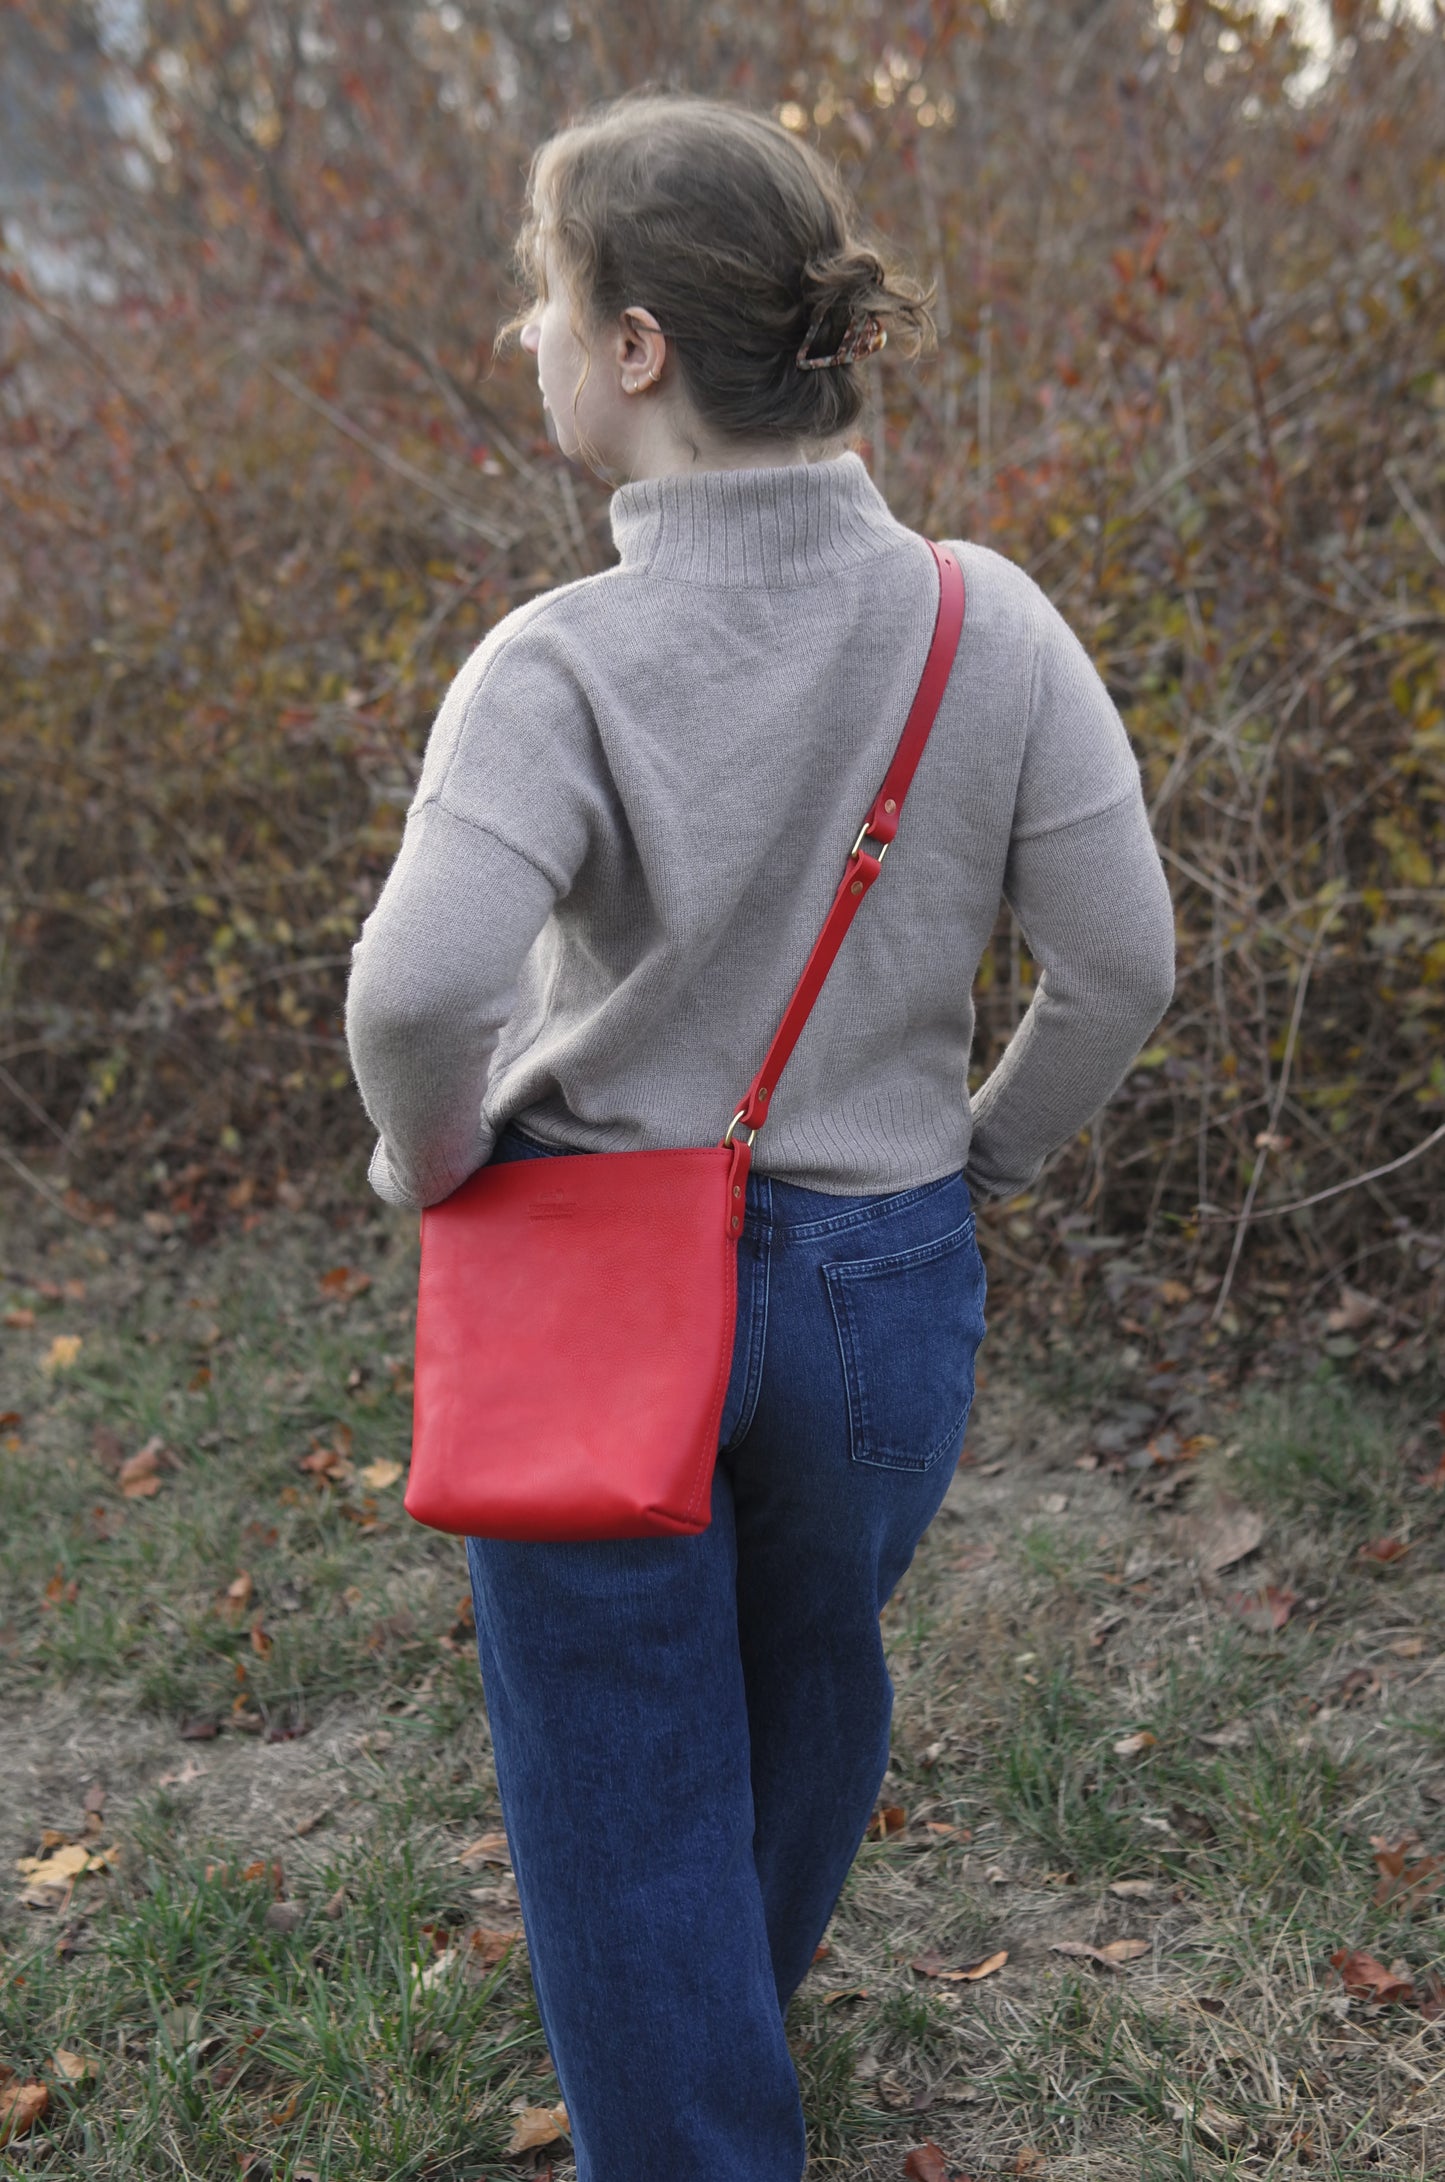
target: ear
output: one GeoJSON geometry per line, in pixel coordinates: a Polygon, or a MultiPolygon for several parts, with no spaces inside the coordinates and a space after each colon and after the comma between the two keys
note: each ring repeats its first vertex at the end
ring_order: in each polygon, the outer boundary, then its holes
{"type": "Polygon", "coordinates": [[[652,312],[641,306],[631,306],[620,314],[618,361],[625,381],[644,384],[655,384],[661,378],[667,355],[667,342],[652,312]]]}

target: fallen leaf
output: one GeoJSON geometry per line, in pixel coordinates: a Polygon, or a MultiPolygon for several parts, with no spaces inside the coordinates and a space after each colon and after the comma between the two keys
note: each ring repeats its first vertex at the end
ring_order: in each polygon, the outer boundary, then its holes
{"type": "Polygon", "coordinates": [[[1366,1951],[1341,1948],[1330,1956],[1330,1963],[1340,1976],[1349,1995],[1382,2004],[1399,2003],[1412,2005],[1416,1998],[1416,1988],[1410,1978],[1386,1967],[1366,1951]]]}
{"type": "Polygon", "coordinates": [[[1255,1511],[1240,1505],[1219,1508],[1212,1516],[1195,1521],[1186,1535],[1195,1556],[1205,1569],[1217,1573],[1246,1558],[1257,1549],[1263,1537],[1265,1526],[1263,1517],[1255,1511]]]}
{"type": "Polygon", "coordinates": [[[3,1319],[4,1326],[13,1330],[28,1330],[34,1327],[37,1318],[34,1310],[27,1307],[18,1307],[5,1311],[3,1319]]]}
{"type": "Polygon", "coordinates": [[[216,1738],[219,1733],[219,1723],[213,1716],[195,1716],[182,1722],[178,1730],[179,1739],[190,1741],[204,1741],[216,1738]]]}
{"type": "Polygon", "coordinates": [[[511,2109],[516,2116],[507,2147],[508,2157],[550,2143],[561,2137],[571,2136],[565,2105],[544,2108],[522,2104],[511,2109]]]}
{"type": "Polygon", "coordinates": [[[243,1570],[230,1582],[226,1589],[225,1595],[227,1602],[237,1610],[243,1609],[249,1602],[254,1590],[254,1581],[249,1571],[243,1570]]]}
{"type": "Polygon", "coordinates": [[[470,1976],[479,1978],[498,1964],[523,1936],[517,1928],[497,1928],[477,1926],[469,1929],[462,1936],[453,1952],[459,1954],[464,1968],[470,1976]]]}
{"type": "Polygon", "coordinates": [[[249,1642],[251,1650],[263,1660],[269,1658],[274,1648],[274,1642],[259,1619],[252,1624],[249,1633],[249,1642]]]}
{"type": "Polygon", "coordinates": [[[159,1776],[156,1785],[160,1787],[170,1787],[187,1786],[203,1776],[206,1769],[192,1758],[188,1758],[184,1765],[179,1769],[159,1776]]]}
{"type": "Polygon", "coordinates": [[[1395,1657],[1411,1660],[1421,1657],[1425,1648],[1424,1639],[1418,1636],[1409,1636],[1392,1641],[1385,1647],[1395,1657]]]}
{"type": "Polygon", "coordinates": [[[46,2111],[50,2100],[49,2088],[37,2082],[18,2083],[12,2082],[0,2087],[0,2147],[27,2133],[46,2111]]]}
{"type": "Polygon", "coordinates": [[[1007,1466],[1004,1460],[996,1460],[979,1466],[977,1474],[982,1478],[992,1478],[1002,1474],[1007,1466]]]}
{"type": "Polygon", "coordinates": [[[66,1579],[63,1568],[58,1568],[49,1580],[42,1595],[42,1604],[48,1608],[74,1604],[78,1596],[78,1579],[66,1579]]]}
{"type": "Polygon", "coordinates": [[[841,2003],[858,2000],[868,1997],[869,1989],[862,1986],[849,1986],[825,1991],[821,1996],[822,2006],[831,2006],[841,2003]]]}
{"type": "Polygon", "coordinates": [[[67,2082],[76,2083],[98,2074],[98,2063],[81,2055],[73,2050],[61,2047],[57,2049],[51,2064],[53,2072],[67,2082]]]}
{"type": "Polygon", "coordinates": [[[267,1928],[284,1936],[294,1933],[303,1921],[304,1911],[299,1903],[276,1901],[268,1906],[264,1921],[267,1928]]]}
{"type": "Polygon", "coordinates": [[[1279,1631],[1287,1624],[1299,1602],[1297,1595],[1287,1588],[1265,1585],[1256,1594],[1235,1593],[1230,1602],[1231,1608],[1253,1633],[1267,1634],[1279,1631]]]}
{"type": "Polygon", "coordinates": [[[367,1292],[372,1284],[372,1276],[343,1264],[331,1269],[321,1276],[319,1286],[323,1297],[348,1303],[367,1292]]]}
{"type": "Polygon", "coordinates": [[[1411,1549],[1410,1542],[1395,1536],[1386,1536],[1361,1545],[1356,1556],[1365,1562],[1379,1565],[1388,1565],[1400,1559],[1411,1549]]]}
{"type": "Polygon", "coordinates": [[[466,1870],[481,1864],[511,1865],[511,1857],[505,1831],[491,1831],[474,1840],[459,1852],[458,1861],[466,1870]]]}
{"type": "Polygon", "coordinates": [[[1392,1844],[1383,1836],[1371,1836],[1375,1864],[1382,1875],[1371,1897],[1376,1907],[1390,1903],[1410,1910],[1419,1906],[1426,1896],[1438,1890],[1445,1875],[1445,1858],[1435,1855],[1415,1855],[1420,1847],[1418,1837],[1407,1835],[1392,1844]]]}
{"type": "Polygon", "coordinates": [[[319,1809],[313,1813],[296,1821],[292,1832],[298,1837],[306,1837],[319,1828],[330,1814],[330,1806],[319,1809]]]}
{"type": "Polygon", "coordinates": [[[283,2106],[268,2110],[268,2119],[271,2125],[277,2127],[285,2127],[294,2117],[299,2104],[300,2092],[298,2087],[292,2091],[289,2098],[283,2106]]]}
{"type": "Polygon", "coordinates": [[[1112,1747],[1114,1754],[1124,1757],[1134,1757],[1156,1746],[1157,1736],[1150,1730],[1141,1730],[1129,1734],[1114,1743],[1112,1747]]]}
{"type": "Polygon", "coordinates": [[[1157,1890],[1156,1883],[1148,1879],[1137,1878],[1135,1879],[1123,1879],[1110,1883],[1108,1891],[1118,1897],[1130,1899],[1141,1899],[1153,1897],[1157,1890]]]}
{"type": "Polygon", "coordinates": [[[42,1361],[42,1370],[48,1375],[55,1375],[71,1369],[78,1359],[83,1343],[83,1337],[78,1335],[56,1335],[52,1341],[42,1361]]]}
{"type": "Polygon", "coordinates": [[[402,1476],[403,1467],[401,1463],[393,1460],[378,1460],[364,1467],[359,1474],[364,1485],[374,1491],[386,1490],[402,1476]]]}
{"type": "Polygon", "coordinates": [[[82,1844],[70,1844],[55,1849],[46,1857],[23,1857],[16,1860],[16,1869],[30,1877],[35,1884],[46,1885],[59,1884],[78,1876],[93,1868],[104,1868],[104,1863],[82,1844]]]}
{"type": "Polygon", "coordinates": [[[152,1437],[145,1445],[121,1465],[117,1473],[117,1482],[123,1496],[132,1499],[152,1496],[160,1490],[161,1480],[158,1474],[165,1443],[158,1437],[152,1437]]]}
{"type": "Polygon", "coordinates": [[[1097,1947],[1082,1942],[1062,1941],[1051,1944],[1050,1951],[1071,1957],[1088,1960],[1110,1970],[1120,1970],[1126,1962],[1149,1950],[1147,1941],[1116,1941],[1105,1947],[1097,1947]]]}
{"type": "Polygon", "coordinates": [[[348,1898],[344,1884],[329,1898],[323,1908],[322,1914],[332,1922],[338,1921],[344,1913],[348,1898]]]}
{"type": "Polygon", "coordinates": [[[1173,2095],[1166,2097],[1166,2106],[1172,2118],[1181,2123],[1188,2122],[1194,2130],[1226,2146],[1236,2141],[1246,2133],[1247,2123],[1205,2095],[1187,2102],[1173,2095]]]}
{"type": "Polygon", "coordinates": [[[1061,1514],[1067,1510],[1069,1504],[1067,1495],[1059,1491],[1041,1496],[1039,1505],[1042,1511],[1051,1514],[1061,1514]]]}
{"type": "Polygon", "coordinates": [[[1325,1321],[1326,1328],[1330,1333],[1356,1332],[1368,1323],[1381,1308],[1379,1301],[1362,1291],[1344,1284],[1339,1305],[1328,1312],[1325,1321]]]}
{"type": "Polygon", "coordinates": [[[876,1810],[867,1828],[866,1839],[880,1841],[904,1829],[907,1823],[907,1813],[901,1806],[885,1805],[876,1810]]]}
{"type": "Polygon", "coordinates": [[[1046,2156],[1034,2146],[1024,2146],[1017,2152],[1010,2171],[1016,2176],[1027,2177],[1041,2173],[1046,2165],[1046,2156]]]}
{"type": "Polygon", "coordinates": [[[904,2162],[903,2173],[909,2182],[949,2182],[947,2162],[939,2146],[930,2140],[910,2151],[904,2162]]]}
{"type": "Polygon", "coordinates": [[[939,1837],[954,1839],[967,1843],[973,1840],[973,1829],[941,1821],[929,1820],[925,1822],[925,1830],[939,1837]]]}

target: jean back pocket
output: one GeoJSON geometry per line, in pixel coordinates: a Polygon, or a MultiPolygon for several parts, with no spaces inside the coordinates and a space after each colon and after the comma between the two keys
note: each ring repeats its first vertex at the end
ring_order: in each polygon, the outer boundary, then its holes
{"type": "Polygon", "coordinates": [[[972,1216],[953,1232],[908,1249],[868,1259],[827,1262],[822,1266],[837,1331],[848,1403],[851,1451],[856,1462],[889,1469],[923,1471],[961,1444],[973,1398],[975,1358],[984,1334],[985,1275],[972,1216]]]}

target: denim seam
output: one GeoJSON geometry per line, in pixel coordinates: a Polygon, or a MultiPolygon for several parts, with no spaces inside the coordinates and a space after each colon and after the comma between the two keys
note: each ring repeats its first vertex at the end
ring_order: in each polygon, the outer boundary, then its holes
{"type": "Polygon", "coordinates": [[[805,1240],[847,1230],[895,1212],[910,1209],[959,1179],[962,1171],[956,1170],[933,1181],[902,1192],[883,1195],[846,1213],[823,1219],[798,1223],[772,1222],[774,1231],[790,1240],[805,1240]]]}
{"type": "MultiPolygon", "coordinates": [[[[751,1320],[748,1330],[749,1353],[747,1373],[738,1423],[725,1451],[730,1456],[742,1447],[754,1423],[761,1390],[766,1343],[769,1298],[772,1232],[770,1219],[764,1216],[754,1237],[758,1251],[758,1269],[754,1280],[751,1320]]],[[[759,1195],[765,1195],[770,1213],[771,1195],[765,1176],[759,1179],[759,1195]]]]}

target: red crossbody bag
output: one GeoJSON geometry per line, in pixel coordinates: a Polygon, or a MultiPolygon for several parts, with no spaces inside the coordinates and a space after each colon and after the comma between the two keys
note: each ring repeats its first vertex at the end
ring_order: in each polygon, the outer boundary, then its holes
{"type": "Polygon", "coordinates": [[[781,1076],[861,901],[876,880],[951,671],[964,616],[964,582],[954,555],[929,541],[939,574],[940,603],[927,661],[894,758],[848,857],[834,902],[766,1056],[719,1144],[705,1148],[563,1155],[483,1167],[444,1202],[423,1212],[416,1342],[414,1441],[405,1506],[424,1525],[464,1535],[534,1542],[697,1534],[710,1520],[712,1479],[734,1346],[737,1242],[743,1225],[751,1150],[781,1076]]]}

